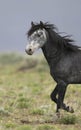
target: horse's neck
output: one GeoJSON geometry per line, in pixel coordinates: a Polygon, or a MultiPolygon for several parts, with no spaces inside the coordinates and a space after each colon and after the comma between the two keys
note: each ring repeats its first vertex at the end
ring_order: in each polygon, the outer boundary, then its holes
{"type": "Polygon", "coordinates": [[[49,65],[53,62],[54,63],[58,62],[58,61],[60,57],[60,53],[61,53],[59,49],[58,51],[58,48],[52,43],[47,43],[43,46],[42,50],[47,61],[49,65]]]}

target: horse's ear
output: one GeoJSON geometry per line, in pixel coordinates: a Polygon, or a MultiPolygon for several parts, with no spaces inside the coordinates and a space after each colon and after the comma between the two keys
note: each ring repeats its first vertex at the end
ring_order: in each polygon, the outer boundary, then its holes
{"type": "Polygon", "coordinates": [[[33,20],[31,23],[32,28],[34,25],[33,20]]]}
{"type": "Polygon", "coordinates": [[[43,23],[44,22],[40,21],[40,25],[43,25],[43,23]]]}

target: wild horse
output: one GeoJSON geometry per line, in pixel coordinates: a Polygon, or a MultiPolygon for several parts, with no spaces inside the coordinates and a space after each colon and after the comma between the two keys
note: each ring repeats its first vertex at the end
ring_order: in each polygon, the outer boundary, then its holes
{"type": "Polygon", "coordinates": [[[78,46],[73,45],[72,43],[75,42],[69,37],[71,36],[61,36],[57,30],[57,28],[52,24],[47,23],[43,23],[41,20],[39,24],[31,22],[31,27],[27,34],[28,35],[29,43],[27,45],[25,50],[27,54],[32,55],[37,49],[41,48],[47,61],[50,68],[50,73],[53,78],[57,83],[57,84],[54,90],[51,94],[51,98],[57,105],[56,113],[57,112],[59,112],[59,109],[63,109],[67,111],[68,112],[74,112],[73,108],[68,106],[67,107],[65,103],[64,105],[64,98],[65,94],[68,84],[81,84],[81,51],[78,46]]]}

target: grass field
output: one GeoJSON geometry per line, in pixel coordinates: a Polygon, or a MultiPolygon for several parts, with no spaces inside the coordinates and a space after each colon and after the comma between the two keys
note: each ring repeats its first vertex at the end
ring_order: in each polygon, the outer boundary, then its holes
{"type": "Polygon", "coordinates": [[[0,130],[80,130],[81,128],[81,85],[69,85],[67,91],[65,99],[65,103],[66,103],[71,106],[73,106],[75,113],[71,114],[61,110],[61,117],[58,119],[55,113],[56,105],[51,101],[50,96],[50,95],[56,84],[51,77],[49,73],[49,69],[46,62],[43,57],[39,56],[39,59],[37,56],[33,57],[24,56],[12,53],[13,54],[0,54],[0,130]]]}

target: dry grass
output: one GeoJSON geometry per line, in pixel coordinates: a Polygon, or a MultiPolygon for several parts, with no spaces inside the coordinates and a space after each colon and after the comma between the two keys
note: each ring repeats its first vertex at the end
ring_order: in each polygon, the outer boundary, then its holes
{"type": "Polygon", "coordinates": [[[29,58],[23,57],[22,59],[19,55],[19,58],[23,60],[16,60],[14,55],[14,61],[11,63],[9,58],[13,58],[8,55],[8,61],[6,59],[6,62],[4,59],[5,64],[4,65],[2,61],[0,64],[0,130],[49,130],[64,130],[62,129],[71,130],[76,130],[81,129],[81,85],[69,85],[67,91],[65,99],[65,102],[70,105],[75,109],[75,113],[74,114],[70,114],[66,112],[61,110],[61,115],[60,119],[58,119],[55,113],[55,105],[50,99],[50,94],[54,88],[55,84],[56,84],[52,79],[49,73],[49,69],[46,63],[43,58],[33,57],[35,58],[29,58]],[[22,71],[21,67],[25,67],[24,71],[22,71]],[[26,67],[27,64],[27,69],[26,67]]]}

